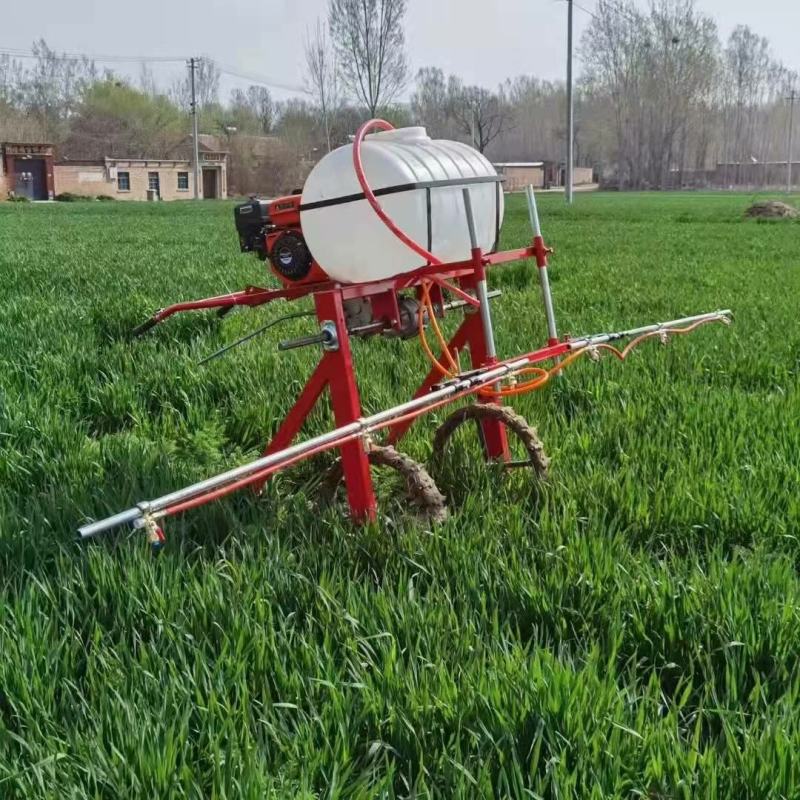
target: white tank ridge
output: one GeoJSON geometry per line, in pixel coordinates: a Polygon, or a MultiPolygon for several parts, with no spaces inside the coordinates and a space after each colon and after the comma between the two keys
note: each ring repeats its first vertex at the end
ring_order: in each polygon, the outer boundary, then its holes
{"type": "MultiPolygon", "coordinates": [[[[494,249],[504,213],[503,194],[496,171],[488,160],[474,148],[459,142],[430,139],[423,127],[409,127],[368,135],[362,144],[361,156],[366,178],[388,216],[409,236],[444,262],[467,260],[470,256],[470,243],[462,193],[463,186],[469,187],[479,247],[485,252],[494,249]]],[[[344,283],[375,281],[412,271],[425,265],[422,258],[397,239],[378,217],[365,198],[355,173],[351,144],[330,152],[317,163],[306,180],[302,195],[301,222],[304,237],[314,259],[332,279],[344,283]]]]}

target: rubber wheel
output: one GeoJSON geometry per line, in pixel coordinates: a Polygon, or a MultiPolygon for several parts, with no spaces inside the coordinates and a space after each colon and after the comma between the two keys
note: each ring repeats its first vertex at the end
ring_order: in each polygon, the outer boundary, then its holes
{"type": "Polygon", "coordinates": [[[536,429],[529,425],[526,420],[509,406],[502,406],[491,403],[472,403],[456,410],[440,425],[435,434],[433,446],[434,452],[434,464],[438,465],[441,461],[448,441],[458,428],[466,422],[476,422],[480,433],[480,422],[487,420],[498,421],[516,436],[522,444],[528,456],[528,461],[509,463],[506,467],[531,467],[539,478],[543,480],[547,478],[550,460],[545,453],[543,445],[538,436],[536,429]]]}
{"type": "MultiPolygon", "coordinates": [[[[391,446],[382,446],[372,444],[368,452],[368,459],[371,466],[390,468],[399,474],[404,480],[407,495],[419,516],[435,523],[443,522],[448,515],[445,495],[440,492],[433,479],[423,465],[391,446]]],[[[341,459],[337,459],[327,472],[322,481],[323,491],[331,500],[343,478],[341,459]]]]}

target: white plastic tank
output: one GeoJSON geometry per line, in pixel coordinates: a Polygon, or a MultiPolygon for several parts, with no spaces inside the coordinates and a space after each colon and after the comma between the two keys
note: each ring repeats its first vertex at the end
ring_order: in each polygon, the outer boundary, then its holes
{"type": "MultiPolygon", "coordinates": [[[[386,213],[411,238],[446,263],[470,258],[470,242],[462,192],[465,186],[469,188],[479,247],[486,253],[495,247],[504,212],[503,192],[495,168],[481,153],[466,144],[445,140],[431,140],[424,127],[409,127],[368,135],[362,144],[361,155],[364,171],[369,184],[386,213]]],[[[378,217],[365,198],[357,179],[353,163],[352,145],[346,145],[331,152],[318,162],[306,180],[302,194],[301,223],[305,240],[315,260],[332,279],[345,283],[375,281],[415,270],[425,265],[424,260],[399,240],[378,217]]]]}

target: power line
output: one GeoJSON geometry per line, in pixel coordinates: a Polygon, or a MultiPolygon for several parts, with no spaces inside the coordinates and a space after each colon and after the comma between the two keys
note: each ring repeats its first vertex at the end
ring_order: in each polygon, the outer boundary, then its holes
{"type": "Polygon", "coordinates": [[[221,73],[248,81],[254,84],[260,85],[270,88],[276,88],[308,95],[312,93],[306,88],[298,85],[279,82],[258,74],[239,70],[226,64],[222,63],[215,59],[208,59],[214,61],[221,73]]]}
{"type": "MultiPolygon", "coordinates": [[[[63,53],[48,53],[47,57],[57,61],[113,63],[185,63],[191,58],[187,56],[127,56],[65,52],[63,53]]],[[[204,57],[209,61],[215,63],[221,73],[233,77],[242,79],[261,86],[309,95],[312,93],[306,88],[299,85],[280,82],[259,74],[238,69],[209,57],[204,57]]],[[[30,50],[25,50],[17,48],[0,48],[0,56],[6,56],[17,59],[37,60],[43,58],[43,54],[38,54],[30,50]]]]}
{"type": "MultiPolygon", "coordinates": [[[[606,0],[606,5],[610,7],[610,11],[619,15],[629,22],[638,23],[641,19],[635,15],[639,13],[639,9],[634,8],[633,11],[625,6],[622,0],[606,0]]],[[[590,16],[597,21],[601,21],[601,16],[597,13],[573,1],[574,6],[578,8],[590,16]]]]}
{"type": "Polygon", "coordinates": [[[573,0],[574,6],[587,14],[596,20],[600,19],[594,12],[586,8],[573,0]]]}
{"type": "MultiPolygon", "coordinates": [[[[105,63],[173,63],[186,61],[187,56],[130,56],[85,54],[65,52],[60,54],[53,52],[45,56],[58,61],[94,61],[105,63]]],[[[38,54],[31,51],[12,48],[0,48],[0,56],[4,55],[12,58],[27,59],[38,59],[46,57],[42,54],[38,54]]]]}

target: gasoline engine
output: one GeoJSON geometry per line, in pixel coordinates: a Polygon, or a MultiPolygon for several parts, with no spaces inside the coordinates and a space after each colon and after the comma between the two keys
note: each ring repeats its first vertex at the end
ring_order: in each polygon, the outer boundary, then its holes
{"type": "Polygon", "coordinates": [[[253,197],[248,202],[235,206],[234,213],[241,251],[255,253],[260,260],[269,261],[273,273],[285,285],[313,283],[326,279],[326,275],[314,260],[304,239],[300,223],[301,192],[269,201],[253,197]]]}
{"type": "MultiPolygon", "coordinates": [[[[269,262],[271,271],[285,287],[300,286],[328,281],[329,277],[315,260],[305,240],[301,225],[302,194],[299,192],[272,200],[261,199],[255,196],[234,208],[234,216],[241,252],[254,253],[260,260],[269,262]]],[[[407,338],[417,335],[420,312],[420,301],[411,294],[396,294],[397,307],[394,324],[384,318],[376,318],[370,297],[352,298],[344,301],[345,317],[349,334],[363,337],[379,333],[407,338]]],[[[282,343],[281,350],[325,341],[324,332],[318,336],[282,343]]],[[[439,313],[463,306],[464,301],[455,301],[436,308],[439,313]]],[[[427,327],[427,309],[422,309],[423,325],[427,327]]],[[[494,292],[491,297],[497,296],[500,292],[494,292]]]]}

